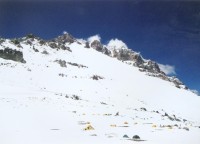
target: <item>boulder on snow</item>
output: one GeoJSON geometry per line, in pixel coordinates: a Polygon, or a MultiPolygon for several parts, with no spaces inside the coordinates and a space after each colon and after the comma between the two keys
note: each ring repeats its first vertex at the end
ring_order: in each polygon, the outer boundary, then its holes
{"type": "Polygon", "coordinates": [[[125,134],[123,137],[124,138],[129,138],[129,136],[125,134]]]}
{"type": "Polygon", "coordinates": [[[189,131],[189,128],[187,127],[183,127],[183,129],[186,129],[184,130],[189,131]]]}
{"type": "Polygon", "coordinates": [[[46,55],[50,54],[45,50],[41,53],[46,55]]]}
{"type": "Polygon", "coordinates": [[[139,109],[143,110],[141,111],[147,111],[147,109],[143,107],[139,109]]]}
{"type": "Polygon", "coordinates": [[[135,135],[131,138],[134,140],[140,140],[140,137],[137,135],[135,135]]]}

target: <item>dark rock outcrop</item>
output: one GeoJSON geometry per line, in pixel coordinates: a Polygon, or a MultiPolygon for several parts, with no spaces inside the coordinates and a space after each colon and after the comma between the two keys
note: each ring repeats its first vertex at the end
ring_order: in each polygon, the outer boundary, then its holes
{"type": "Polygon", "coordinates": [[[86,42],[85,44],[85,48],[90,48],[89,43],[90,42],[86,42]]]}
{"type": "Polygon", "coordinates": [[[96,50],[100,52],[102,52],[103,46],[98,40],[94,40],[91,44],[91,47],[96,50]]]}
{"type": "Polygon", "coordinates": [[[26,62],[23,57],[23,53],[20,51],[15,50],[8,48],[3,49],[5,50],[0,50],[0,58],[7,59],[7,60],[11,60],[23,63],[27,63],[26,62]]]}
{"type": "Polygon", "coordinates": [[[76,41],[76,40],[73,36],[68,33],[66,33],[54,39],[53,41],[55,41],[59,43],[65,44],[66,43],[72,43],[76,41]]]}
{"type": "Polygon", "coordinates": [[[75,66],[79,68],[88,68],[88,67],[81,64],[74,63],[70,62],[66,62],[70,65],[75,66]]]}
{"type": "Polygon", "coordinates": [[[102,77],[97,75],[93,75],[91,78],[94,80],[105,79],[102,77]]]}
{"type": "Polygon", "coordinates": [[[129,138],[128,135],[125,134],[123,137],[124,138],[129,138]]]}
{"type": "MultiPolygon", "coordinates": [[[[97,40],[94,40],[91,44],[91,48],[92,48],[100,52],[101,52],[106,55],[111,56],[111,51],[109,50],[101,44],[101,42],[97,40]]],[[[87,46],[89,44],[88,42],[87,46]]],[[[86,41],[86,43],[87,43],[87,42],[86,41]]],[[[88,46],[88,48],[89,48],[89,47],[88,46]]]]}
{"type": "Polygon", "coordinates": [[[159,67],[157,63],[153,61],[151,61],[149,60],[144,66],[143,64],[143,68],[149,72],[156,73],[160,73],[161,72],[159,67]]]}
{"type": "Polygon", "coordinates": [[[56,62],[62,67],[67,67],[66,62],[65,60],[55,60],[55,62],[56,62]]]}
{"type": "Polygon", "coordinates": [[[110,56],[111,55],[111,51],[109,50],[105,47],[103,47],[102,52],[104,54],[110,56]]]}
{"type": "Polygon", "coordinates": [[[189,131],[189,128],[187,127],[183,127],[184,130],[189,131]]]}
{"type": "Polygon", "coordinates": [[[69,50],[67,51],[72,52],[72,50],[68,47],[64,46],[66,45],[62,43],[58,43],[53,41],[49,41],[48,44],[52,49],[57,49],[58,50],[60,49],[65,50],[69,50]]]}
{"type": "Polygon", "coordinates": [[[188,89],[179,79],[173,76],[174,77],[167,76],[164,72],[160,70],[159,65],[155,62],[150,60],[146,60],[142,58],[142,56],[138,53],[135,52],[129,49],[112,49],[112,56],[110,53],[109,56],[117,58],[117,59],[127,63],[128,64],[132,64],[132,65],[140,68],[138,69],[142,72],[146,72],[147,75],[160,78],[167,81],[174,83],[174,84],[177,88],[181,88],[188,89]]]}
{"type": "Polygon", "coordinates": [[[140,137],[137,135],[135,135],[131,138],[134,140],[140,140],[140,137]]]}

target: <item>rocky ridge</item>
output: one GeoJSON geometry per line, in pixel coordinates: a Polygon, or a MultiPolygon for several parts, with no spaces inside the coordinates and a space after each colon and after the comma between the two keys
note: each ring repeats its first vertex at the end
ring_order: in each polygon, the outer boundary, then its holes
{"type": "MultiPolygon", "coordinates": [[[[106,55],[117,59],[125,63],[139,68],[139,71],[144,72],[149,76],[157,77],[167,81],[171,82],[178,88],[188,89],[177,77],[173,76],[167,76],[164,72],[160,70],[159,66],[155,61],[149,60],[144,59],[140,53],[136,52],[131,49],[122,47],[122,48],[115,49],[117,48],[109,48],[105,45],[102,44],[99,40],[95,40],[91,42],[85,41],[80,41],[72,36],[72,35],[68,33],[64,33],[63,35],[59,36],[58,37],[51,40],[45,40],[38,37],[32,34],[29,34],[23,38],[11,39],[12,40],[0,38],[0,46],[4,47],[4,43],[7,42],[11,44],[9,45],[14,45],[14,49],[12,48],[7,47],[3,49],[0,49],[0,58],[7,59],[19,62],[26,63],[26,62],[23,57],[23,54],[20,49],[22,49],[21,43],[26,44],[31,46],[35,52],[39,52],[39,50],[35,49],[34,44],[38,44],[42,46],[48,46],[52,48],[53,49],[55,49],[60,50],[58,49],[66,50],[70,52],[73,51],[65,44],[70,44],[75,42],[81,45],[84,45],[85,48],[92,48],[106,55]]],[[[42,52],[44,54],[48,54],[47,50],[42,52]]]]}

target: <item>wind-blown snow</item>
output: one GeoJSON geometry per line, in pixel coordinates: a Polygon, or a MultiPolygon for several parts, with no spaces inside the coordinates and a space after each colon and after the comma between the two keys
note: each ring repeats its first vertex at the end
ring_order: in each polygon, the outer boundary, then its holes
{"type": "Polygon", "coordinates": [[[95,40],[99,41],[100,43],[101,39],[100,35],[96,34],[98,35],[91,36],[86,40],[91,43],[92,42],[95,40]]]}
{"type": "Polygon", "coordinates": [[[108,42],[107,47],[110,49],[127,49],[128,48],[126,44],[122,41],[116,38],[114,39],[112,39],[108,42]]]}
{"type": "MultiPolygon", "coordinates": [[[[200,117],[199,113],[200,105],[200,97],[189,91],[177,88],[171,83],[155,77],[150,77],[139,71],[139,69],[98,52],[93,49],[84,48],[83,44],[74,43],[65,45],[73,51],[59,50],[53,49],[46,45],[41,46],[35,41],[34,48],[40,51],[35,53],[32,46],[23,43],[21,49],[27,64],[24,64],[0,58],[0,144],[64,144],[68,143],[79,144],[86,144],[90,143],[101,144],[108,144],[112,143],[119,144],[129,144],[136,143],[128,139],[122,138],[126,133],[131,139],[133,135],[139,135],[142,140],[140,144],[171,144],[176,143],[186,144],[190,143],[195,144],[200,144],[200,128],[200,117]],[[66,60],[66,67],[61,67],[55,60],[66,60]],[[93,126],[94,130],[83,130],[89,125],[93,126]],[[181,121],[171,120],[164,113],[175,119],[173,115],[181,121]],[[91,77],[96,75],[103,79],[95,80],[91,77]],[[84,65],[85,67],[72,65],[73,62],[79,65],[84,65]],[[45,49],[49,54],[41,54],[45,49]],[[188,132],[184,127],[190,128],[188,132]],[[118,111],[119,115],[116,115],[118,111]]],[[[116,44],[116,41],[109,44],[116,44]]],[[[117,43],[124,44],[118,41],[117,43]]],[[[0,46],[1,50],[4,47],[0,46]]]]}
{"type": "Polygon", "coordinates": [[[160,70],[164,72],[168,75],[175,75],[176,74],[175,70],[175,66],[168,65],[158,64],[160,69],[162,69],[160,70]]]}

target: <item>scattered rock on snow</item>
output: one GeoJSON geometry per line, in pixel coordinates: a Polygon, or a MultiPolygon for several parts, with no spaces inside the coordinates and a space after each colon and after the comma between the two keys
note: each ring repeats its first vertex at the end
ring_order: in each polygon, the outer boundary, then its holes
{"type": "Polygon", "coordinates": [[[57,74],[62,77],[66,77],[68,76],[62,73],[57,74]]]}
{"type": "Polygon", "coordinates": [[[187,127],[184,127],[182,128],[186,130],[189,131],[189,128],[187,127]]]}
{"type": "Polygon", "coordinates": [[[97,75],[93,75],[91,78],[94,80],[105,79],[102,77],[97,75]]]}
{"type": "Polygon", "coordinates": [[[183,118],[183,122],[186,122],[188,120],[184,119],[183,118]]]}
{"type": "Polygon", "coordinates": [[[33,46],[33,50],[36,52],[38,52],[40,51],[33,46]]]}
{"type": "Polygon", "coordinates": [[[69,64],[73,66],[77,66],[79,68],[88,68],[88,67],[81,64],[74,63],[70,62],[66,62],[69,64]]]}
{"type": "Polygon", "coordinates": [[[100,102],[101,104],[106,105],[108,105],[104,102],[100,102]]]}
{"type": "Polygon", "coordinates": [[[79,96],[75,95],[72,95],[72,99],[77,100],[81,100],[79,96]]]}
{"type": "Polygon", "coordinates": [[[53,61],[58,63],[59,64],[60,64],[61,67],[67,67],[66,62],[65,60],[57,60],[53,61]]]}
{"type": "Polygon", "coordinates": [[[143,107],[139,109],[142,109],[140,110],[147,111],[147,109],[143,107]]]}

